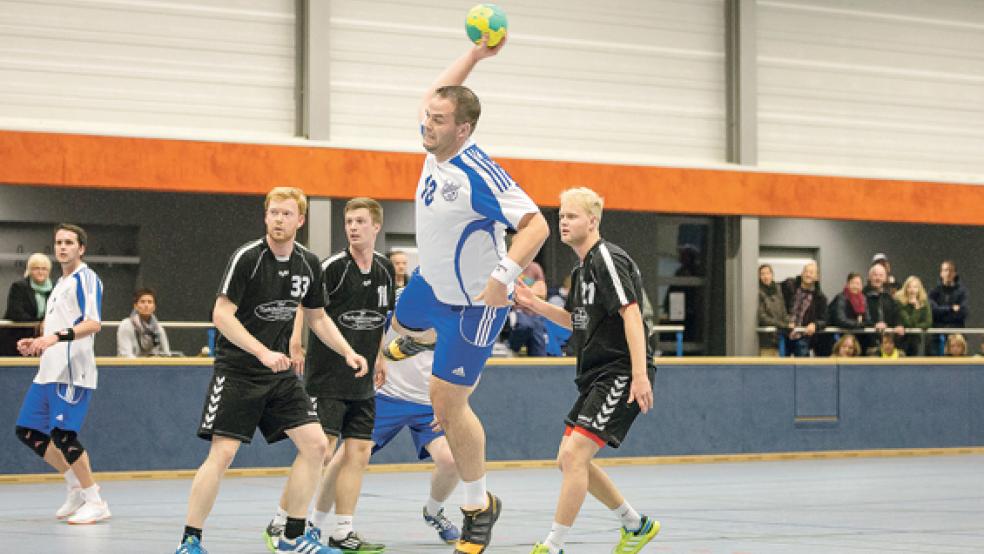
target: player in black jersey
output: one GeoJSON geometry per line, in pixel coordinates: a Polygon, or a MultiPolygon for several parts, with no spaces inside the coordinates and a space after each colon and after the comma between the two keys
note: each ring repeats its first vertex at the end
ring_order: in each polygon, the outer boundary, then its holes
{"type": "MultiPolygon", "coordinates": [[[[345,203],[344,218],[348,247],[322,261],[327,313],[353,348],[366,359],[374,362],[375,373],[354,376],[343,358],[314,339],[310,341],[305,364],[305,389],[315,404],[321,424],[328,437],[328,452],[333,453],[340,436],[345,446],[337,451],[339,458],[325,473],[311,524],[321,530],[334,500],[336,523],[328,538],[328,544],[345,552],[381,552],[385,545],[366,542],[353,529],[353,517],[361,487],[363,474],[369,463],[375,417],[375,385],[381,385],[385,378],[385,364],[380,351],[387,315],[395,305],[394,267],[386,257],[374,251],[375,240],[383,225],[383,210],[379,203],[369,198],[354,198],[345,203]]],[[[281,518],[276,516],[266,530],[268,547],[280,530],[281,518]]],[[[299,319],[295,324],[294,341],[300,342],[301,324],[299,319]]]]}
{"type": "Polygon", "coordinates": [[[220,333],[217,343],[213,378],[208,389],[198,435],[211,442],[209,454],[197,472],[191,488],[185,531],[176,554],[201,554],[202,526],[215,501],[222,476],[242,443],[249,443],[258,426],[269,444],[290,437],[299,451],[288,478],[285,505],[288,515],[283,536],[279,539],[275,551],[334,554],[338,551],[321,545],[317,533],[304,533],[307,508],[313,495],[327,451],[327,441],[309,399],[291,367],[288,349],[296,311],[301,307],[308,324],[320,340],[344,356],[345,364],[358,375],[368,374],[367,361],[352,348],[326,314],[322,271],[316,256],[295,242],[296,231],[303,223],[308,201],[301,190],[281,186],[268,192],[265,203],[266,236],[242,246],[232,256],[224,273],[213,312],[213,322],[220,333]]]}
{"type": "Polygon", "coordinates": [[[570,343],[577,355],[576,383],[580,394],[566,420],[566,431],[559,448],[558,463],[563,473],[563,481],[552,530],[544,542],[536,544],[531,554],[558,554],[588,492],[616,513],[622,524],[620,539],[613,552],[620,554],[635,554],[659,532],[659,523],[646,516],[640,516],[627,502],[604,471],[592,459],[607,444],[614,448],[619,446],[639,412],[647,413],[653,404],[653,383],[656,371],[639,305],[643,294],[642,277],[637,265],[621,248],[602,239],[599,230],[603,201],[593,190],[577,188],[562,192],[559,216],[561,240],[573,248],[581,263],[573,270],[570,294],[564,307],[555,306],[537,297],[527,286],[517,281],[516,302],[573,331],[570,343]]]}

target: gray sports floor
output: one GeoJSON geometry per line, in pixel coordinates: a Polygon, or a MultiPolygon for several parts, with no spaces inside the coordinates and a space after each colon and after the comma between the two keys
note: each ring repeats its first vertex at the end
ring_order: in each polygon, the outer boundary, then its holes
{"type": "MultiPolygon", "coordinates": [[[[643,553],[878,553],[917,552],[934,554],[984,552],[984,456],[967,455],[906,458],[879,458],[611,467],[610,473],[636,507],[662,521],[664,530],[643,553]]],[[[114,517],[109,523],[77,528],[56,522],[51,515],[64,498],[61,484],[0,485],[0,551],[26,553],[173,553],[182,528],[189,480],[103,482],[103,495],[110,503],[114,517]]],[[[436,535],[420,521],[420,510],[427,488],[426,473],[376,473],[367,476],[355,526],[368,538],[387,543],[392,554],[447,553],[451,550],[435,541],[436,535]]],[[[549,530],[560,474],[549,469],[494,471],[488,477],[490,488],[501,496],[505,505],[489,552],[525,554],[549,530]]],[[[271,478],[238,478],[226,480],[205,533],[205,545],[212,554],[266,552],[259,535],[273,511],[283,480],[271,478]]],[[[577,521],[566,551],[571,554],[600,554],[611,551],[617,525],[606,509],[590,498],[577,521]]]]}

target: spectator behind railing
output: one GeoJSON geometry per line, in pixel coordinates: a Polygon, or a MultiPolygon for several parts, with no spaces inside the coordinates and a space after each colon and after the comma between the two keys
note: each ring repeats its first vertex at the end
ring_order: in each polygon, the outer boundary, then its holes
{"type": "MultiPolygon", "coordinates": [[[[884,265],[876,263],[869,268],[867,284],[863,291],[866,297],[867,309],[867,317],[877,331],[882,332],[888,329],[892,329],[896,335],[904,335],[904,328],[899,324],[898,309],[895,300],[886,287],[887,272],[884,265]]],[[[877,335],[867,335],[862,337],[862,345],[866,351],[876,349],[879,345],[877,335]]]]}
{"type": "Polygon", "coordinates": [[[945,356],[962,357],[967,355],[967,344],[966,340],[962,334],[956,333],[948,336],[945,346],[945,356]]]}
{"type": "Polygon", "coordinates": [[[117,350],[120,357],[130,358],[171,355],[168,338],[164,328],[160,326],[155,315],[156,307],[156,293],[153,289],[143,288],[137,290],[134,294],[133,309],[129,317],[121,321],[117,331],[117,350]]]}
{"type": "Polygon", "coordinates": [[[877,352],[877,356],[883,358],[899,358],[905,356],[905,353],[896,346],[896,335],[892,332],[883,332],[880,337],[879,346],[877,352]]]}
{"type": "Polygon", "coordinates": [[[820,287],[818,267],[816,263],[811,261],[804,265],[800,276],[789,278],[782,283],[782,292],[787,311],[796,327],[805,327],[803,332],[795,331],[789,334],[789,347],[787,351],[790,355],[800,357],[810,356],[812,350],[816,345],[816,332],[824,328],[827,311],[827,300],[820,287]]]}
{"type": "MultiPolygon", "coordinates": [[[[860,274],[851,271],[847,277],[844,289],[832,299],[828,310],[827,325],[849,330],[861,329],[865,327],[869,327],[873,324],[867,319],[867,302],[863,290],[863,282],[860,274]]],[[[824,336],[817,340],[824,341],[832,341],[832,336],[824,336]]],[[[837,348],[836,344],[832,350],[836,354],[837,348]]],[[[864,351],[859,351],[860,356],[864,351]]]]}
{"type": "MultiPolygon", "coordinates": [[[[914,328],[927,329],[932,326],[932,312],[928,302],[928,297],[925,289],[920,279],[915,276],[909,276],[901,287],[894,295],[898,309],[898,316],[900,325],[905,328],[914,328]]],[[[909,334],[899,340],[900,344],[907,356],[919,355],[919,345],[924,339],[924,335],[909,334]]]]}
{"type": "Polygon", "coordinates": [[[892,271],[891,265],[887,257],[884,253],[876,253],[872,258],[870,265],[878,264],[884,268],[886,273],[885,288],[889,293],[894,295],[898,291],[899,286],[892,271]]]}
{"type": "Polygon", "coordinates": [[[834,344],[832,356],[835,357],[855,357],[862,356],[863,352],[860,344],[856,337],[853,334],[847,333],[842,335],[838,341],[834,344]]]}
{"type": "MultiPolygon", "coordinates": [[[[932,311],[933,321],[933,326],[943,328],[964,328],[967,315],[968,299],[968,292],[966,288],[960,281],[955,264],[952,260],[944,260],[941,264],[939,284],[930,291],[928,295],[932,311]]],[[[939,335],[933,335],[930,341],[932,346],[930,350],[934,355],[943,355],[940,346],[941,341],[939,335]]]]}
{"type": "Polygon", "coordinates": [[[39,325],[35,327],[14,327],[0,330],[0,356],[18,356],[17,343],[21,338],[32,338],[39,335],[39,326],[45,315],[47,300],[53,287],[49,277],[51,268],[51,262],[48,256],[42,253],[34,253],[28,259],[23,279],[12,283],[8,293],[7,304],[4,319],[25,323],[34,322],[39,325]]]}
{"type": "Polygon", "coordinates": [[[784,330],[792,327],[792,321],[787,311],[781,288],[774,280],[773,268],[769,264],[764,264],[759,267],[758,311],[757,309],[758,327],[773,326],[778,329],[772,333],[759,333],[759,356],[778,357],[778,340],[784,340],[784,330]]]}

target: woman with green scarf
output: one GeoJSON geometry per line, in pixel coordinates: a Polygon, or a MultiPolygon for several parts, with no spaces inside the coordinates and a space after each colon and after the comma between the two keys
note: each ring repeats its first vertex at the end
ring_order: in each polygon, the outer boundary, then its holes
{"type": "MultiPolygon", "coordinates": [[[[33,322],[39,325],[44,318],[48,298],[53,287],[49,278],[51,262],[48,256],[42,253],[34,253],[28,259],[24,279],[14,282],[10,287],[4,319],[16,322],[33,322]]],[[[32,327],[13,327],[0,330],[0,356],[19,356],[15,345],[19,339],[38,336],[39,326],[32,327]]]]}

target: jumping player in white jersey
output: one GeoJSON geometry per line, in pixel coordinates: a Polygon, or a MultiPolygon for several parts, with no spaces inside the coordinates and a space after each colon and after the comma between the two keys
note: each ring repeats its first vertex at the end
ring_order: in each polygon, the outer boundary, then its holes
{"type": "Polygon", "coordinates": [[[258,426],[269,444],[290,437],[299,451],[290,471],[283,500],[288,516],[276,546],[276,553],[338,554],[338,550],[322,545],[317,531],[305,532],[305,520],[327,451],[327,441],[311,401],[291,368],[288,350],[297,310],[302,310],[308,325],[316,337],[344,358],[346,364],[360,376],[369,372],[365,359],[353,350],[326,313],[322,269],[316,256],[295,241],[297,230],[304,224],[307,198],[299,188],[277,187],[269,192],[264,203],[266,235],[237,249],[228,262],[213,310],[213,322],[221,334],[217,341],[213,377],[207,391],[198,436],[211,442],[209,454],[197,472],[191,488],[186,525],[177,554],[202,554],[202,527],[215,502],[222,476],[233,460],[241,444],[250,442],[258,426]]]}
{"type": "Polygon", "coordinates": [[[553,305],[536,296],[528,286],[517,284],[516,302],[573,331],[570,343],[577,355],[576,383],[580,394],[566,420],[566,430],[559,447],[558,463],[564,475],[552,529],[543,543],[536,544],[530,554],[562,554],[565,539],[588,492],[612,510],[622,525],[619,541],[612,551],[616,554],[637,554],[660,530],[659,522],[638,514],[626,501],[609,477],[592,459],[605,445],[618,448],[638,414],[648,412],[654,403],[652,386],[656,371],[646,338],[648,334],[639,306],[643,293],[642,277],[637,265],[621,248],[601,238],[599,229],[603,205],[601,197],[588,188],[575,188],[562,193],[559,213],[561,240],[574,250],[580,262],[572,274],[570,294],[564,307],[553,305]]]}
{"type": "Polygon", "coordinates": [[[491,530],[501,511],[501,501],[485,489],[485,431],[469,404],[469,398],[507,315],[512,284],[549,236],[549,227],[536,205],[511,177],[470,139],[482,110],[477,96],[462,84],[478,62],[501,52],[507,40],[489,49],[482,40],[443,71],[424,96],[421,108],[423,146],[428,153],[415,195],[416,236],[420,265],[403,292],[395,310],[394,329],[422,341],[436,341],[430,395],[436,417],[446,434],[464,489],[464,522],[455,552],[470,554],[485,552],[491,537],[491,530]],[[506,229],[517,231],[507,254],[504,238],[506,229]]]}
{"type": "Polygon", "coordinates": [[[75,225],[60,224],[54,232],[55,255],[62,268],[62,276],[57,282],[47,302],[42,337],[20,339],[17,344],[18,351],[25,356],[41,356],[39,370],[25,397],[16,425],[16,436],[50,465],[63,474],[68,486],[68,497],[55,516],[72,524],[89,524],[110,518],[111,514],[107,504],[102,500],[93,477],[88,454],[78,438],[92,396],[97,385],[97,369],[94,352],[94,336],[101,328],[102,281],[82,260],[86,250],[87,236],[83,229],[75,225]]]}

